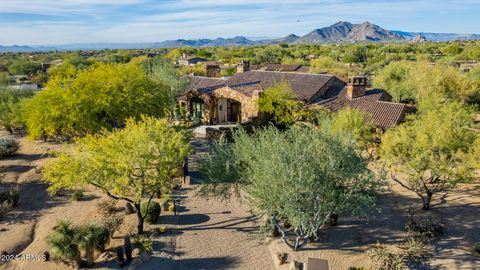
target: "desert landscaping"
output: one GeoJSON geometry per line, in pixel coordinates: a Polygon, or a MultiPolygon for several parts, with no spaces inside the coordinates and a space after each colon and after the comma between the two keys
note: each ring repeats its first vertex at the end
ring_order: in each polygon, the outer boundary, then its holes
{"type": "MultiPolygon", "coordinates": [[[[306,261],[307,257],[321,258],[329,261],[331,269],[346,269],[351,266],[369,267],[371,263],[365,252],[378,242],[388,245],[401,245],[405,240],[406,209],[412,204],[418,206],[419,200],[410,193],[404,191],[392,182],[381,198],[380,213],[372,215],[367,219],[339,218],[338,225],[325,230],[318,241],[297,252],[290,251],[279,239],[267,237],[260,232],[257,220],[245,203],[234,199],[228,203],[216,200],[206,200],[195,196],[195,190],[199,183],[198,174],[195,170],[195,160],[202,157],[208,144],[203,140],[198,140],[193,143],[196,153],[190,157],[192,183],[176,191],[179,200],[178,215],[163,210],[157,223],[149,225],[145,230],[153,235],[154,247],[152,258],[146,261],[136,258],[127,269],[288,269],[291,260],[306,261]],[[280,265],[275,256],[279,252],[288,254],[285,264],[280,265]],[[167,226],[167,232],[163,235],[158,233],[159,226],[167,226]]],[[[48,250],[47,239],[59,220],[67,217],[75,224],[93,221],[101,223],[102,219],[97,210],[97,203],[108,198],[102,193],[92,189],[85,190],[83,198],[78,201],[71,201],[71,192],[63,192],[51,197],[47,191],[48,185],[42,181],[41,168],[48,161],[50,152],[61,148],[62,144],[31,141],[26,138],[17,138],[22,146],[15,156],[0,159],[2,185],[19,185],[20,197],[18,205],[0,221],[1,250],[6,254],[41,254],[48,250]]],[[[438,218],[445,226],[445,233],[434,242],[432,256],[427,258],[422,269],[475,269],[478,261],[471,248],[480,241],[478,211],[480,204],[480,183],[470,183],[460,186],[457,190],[439,194],[432,204],[432,210],[427,213],[418,213],[438,218]]],[[[125,216],[125,222],[111,240],[104,253],[96,252],[95,269],[121,269],[115,259],[114,248],[123,244],[123,235],[135,233],[135,216],[131,214],[125,216]]],[[[68,265],[52,261],[22,261],[2,262],[1,269],[67,269],[68,265]]],[[[122,202],[117,202],[116,209],[120,214],[125,211],[122,202]]],[[[1,136],[9,136],[4,131],[1,136]]]]}

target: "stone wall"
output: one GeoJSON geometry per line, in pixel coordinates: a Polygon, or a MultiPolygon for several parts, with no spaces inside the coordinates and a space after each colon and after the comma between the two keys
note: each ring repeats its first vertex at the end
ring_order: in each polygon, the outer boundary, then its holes
{"type": "Polygon", "coordinates": [[[220,98],[231,99],[237,101],[241,103],[241,117],[240,122],[247,122],[251,118],[258,117],[258,93],[255,93],[251,96],[243,94],[228,87],[223,87],[215,90],[213,94],[216,99],[220,98]]]}

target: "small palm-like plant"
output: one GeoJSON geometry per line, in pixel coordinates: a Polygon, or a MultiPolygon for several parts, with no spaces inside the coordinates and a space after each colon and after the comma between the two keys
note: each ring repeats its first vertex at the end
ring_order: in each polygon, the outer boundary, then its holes
{"type": "Polygon", "coordinates": [[[59,221],[56,227],[53,235],[48,239],[48,243],[50,248],[50,253],[56,258],[66,261],[73,262],[76,267],[79,268],[80,253],[79,248],[76,242],[76,234],[75,230],[71,227],[71,223],[66,219],[59,221]]]}
{"type": "Polygon", "coordinates": [[[76,241],[78,244],[79,248],[85,251],[88,266],[89,265],[93,265],[94,261],[94,253],[95,249],[101,245],[104,240],[104,233],[105,229],[101,226],[93,223],[80,226],[76,234],[76,241]]]}

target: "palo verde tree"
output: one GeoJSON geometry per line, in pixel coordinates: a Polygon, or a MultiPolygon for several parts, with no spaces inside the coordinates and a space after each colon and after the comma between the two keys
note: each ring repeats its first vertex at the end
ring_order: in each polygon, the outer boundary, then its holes
{"type": "Polygon", "coordinates": [[[172,62],[164,58],[157,57],[152,59],[148,59],[143,62],[143,68],[148,77],[152,80],[160,84],[167,86],[170,90],[165,92],[166,104],[166,110],[169,117],[172,118],[175,116],[177,107],[177,97],[183,93],[187,89],[189,82],[188,76],[180,76],[180,75],[172,62]]]}
{"type": "Polygon", "coordinates": [[[300,117],[299,113],[303,107],[303,103],[297,99],[288,83],[284,81],[275,85],[275,86],[268,88],[261,94],[258,100],[258,107],[260,118],[265,122],[273,124],[278,127],[284,128],[290,126],[300,117]]]}
{"type": "Polygon", "coordinates": [[[438,192],[444,191],[454,186],[458,183],[472,180],[475,176],[475,168],[478,168],[480,158],[478,150],[479,135],[473,128],[473,110],[459,102],[452,102],[445,104],[440,104],[437,108],[424,111],[413,117],[403,124],[386,132],[382,138],[381,155],[391,166],[391,178],[405,188],[416,193],[422,200],[424,210],[430,209],[430,203],[433,195],[438,192]],[[400,172],[405,178],[396,175],[400,172]]]}
{"type": "Polygon", "coordinates": [[[30,137],[47,139],[53,137],[68,138],[97,132],[105,128],[110,130],[123,124],[127,118],[133,117],[137,119],[143,114],[159,117],[163,117],[170,101],[168,94],[170,89],[162,83],[150,80],[138,64],[107,64],[103,63],[84,70],[77,71],[73,78],[57,76],[48,82],[45,90],[40,92],[24,104],[23,108],[26,124],[30,137]]]}
{"type": "Polygon", "coordinates": [[[170,124],[165,120],[160,120],[150,117],[143,117],[137,124],[132,118],[128,120],[125,128],[111,132],[106,131],[98,135],[89,135],[76,141],[69,151],[59,153],[55,159],[44,168],[44,177],[52,184],[49,191],[54,193],[62,188],[74,188],[79,185],[91,185],[99,189],[112,198],[124,200],[133,204],[137,211],[138,225],[138,233],[142,235],[145,216],[141,211],[141,202],[146,197],[148,206],[156,193],[167,193],[171,191],[174,185],[173,179],[189,150],[188,137],[185,131],[180,130],[170,124]]]}
{"type": "Polygon", "coordinates": [[[367,168],[367,162],[355,151],[356,143],[354,139],[343,135],[334,135],[329,131],[312,127],[294,126],[283,133],[272,127],[257,131],[252,137],[241,131],[234,135],[234,144],[228,144],[221,141],[215,144],[211,153],[200,168],[208,177],[200,192],[203,196],[215,196],[227,199],[234,192],[245,191],[252,207],[258,214],[269,218],[271,222],[281,233],[283,241],[294,250],[300,249],[307,244],[310,238],[318,234],[332,214],[365,214],[366,207],[375,205],[375,193],[380,183],[367,168]],[[294,236],[293,241],[285,229],[285,221],[292,225],[294,236]]]}

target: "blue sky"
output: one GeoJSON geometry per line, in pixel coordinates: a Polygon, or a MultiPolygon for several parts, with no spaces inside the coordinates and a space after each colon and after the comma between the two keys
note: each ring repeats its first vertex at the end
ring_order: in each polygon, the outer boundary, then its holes
{"type": "Polygon", "coordinates": [[[0,44],[5,45],[19,44],[36,45],[93,42],[150,42],[181,38],[189,39],[200,38],[232,37],[237,35],[278,37],[290,34],[304,35],[314,29],[324,27],[339,21],[349,21],[355,23],[369,21],[390,30],[435,32],[480,33],[480,0],[373,0],[369,1],[349,0],[247,0],[243,1],[239,0],[0,0],[0,44]]]}

